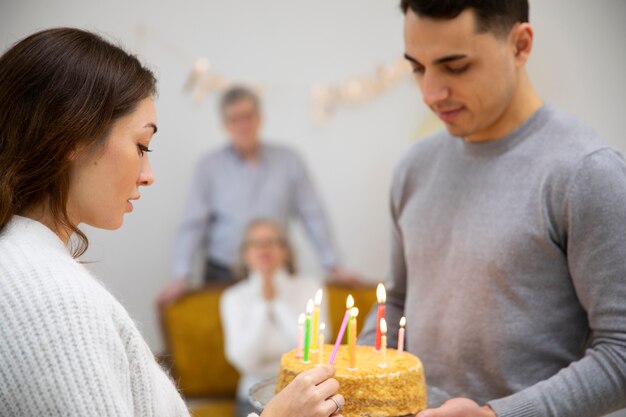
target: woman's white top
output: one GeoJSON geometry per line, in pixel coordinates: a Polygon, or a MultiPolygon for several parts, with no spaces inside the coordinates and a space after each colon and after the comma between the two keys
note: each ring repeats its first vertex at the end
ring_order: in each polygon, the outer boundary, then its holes
{"type": "Polygon", "coordinates": [[[104,416],[177,417],[189,415],[184,403],[172,382],[156,362],[150,350],[126,311],[83,266],[74,259],[58,236],[40,222],[15,215],[0,233],[0,416],[23,417],[31,416],[64,417],[104,416]]]}

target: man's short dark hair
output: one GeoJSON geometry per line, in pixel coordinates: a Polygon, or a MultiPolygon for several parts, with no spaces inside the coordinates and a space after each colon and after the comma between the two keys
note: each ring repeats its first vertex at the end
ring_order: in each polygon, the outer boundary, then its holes
{"type": "Polygon", "coordinates": [[[508,34],[511,29],[517,22],[529,22],[529,4],[528,0],[401,0],[400,7],[405,15],[409,9],[414,12],[417,16],[438,19],[454,19],[466,9],[470,8],[474,10],[476,17],[478,33],[488,32],[492,32],[497,35],[503,35],[508,34]]]}
{"type": "Polygon", "coordinates": [[[223,116],[225,116],[226,109],[233,104],[242,100],[250,100],[253,104],[256,110],[259,111],[260,109],[260,101],[256,93],[251,89],[244,86],[239,85],[235,85],[227,89],[223,94],[220,101],[220,110],[223,116]]]}

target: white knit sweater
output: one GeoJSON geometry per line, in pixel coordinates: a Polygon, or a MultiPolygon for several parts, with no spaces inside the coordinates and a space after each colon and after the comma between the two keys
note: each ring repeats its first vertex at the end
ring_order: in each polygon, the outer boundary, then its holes
{"type": "Polygon", "coordinates": [[[189,415],[184,403],[170,380],[158,365],[135,325],[123,307],[90,274],[86,269],[72,258],[61,240],[43,224],[23,217],[15,216],[0,234],[0,417],[43,416],[142,416],[180,417],[189,415]]]}

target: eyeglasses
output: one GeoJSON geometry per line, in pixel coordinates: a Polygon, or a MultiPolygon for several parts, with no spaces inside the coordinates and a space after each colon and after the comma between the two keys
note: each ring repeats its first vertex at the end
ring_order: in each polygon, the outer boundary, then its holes
{"type": "Polygon", "coordinates": [[[284,247],[285,243],[283,239],[277,238],[270,239],[250,239],[245,241],[244,244],[245,248],[249,248],[260,249],[267,248],[284,247]]]}
{"type": "Polygon", "coordinates": [[[224,120],[228,124],[237,124],[243,122],[248,122],[254,119],[258,114],[256,111],[250,111],[246,112],[242,112],[237,114],[226,115],[224,120]]]}

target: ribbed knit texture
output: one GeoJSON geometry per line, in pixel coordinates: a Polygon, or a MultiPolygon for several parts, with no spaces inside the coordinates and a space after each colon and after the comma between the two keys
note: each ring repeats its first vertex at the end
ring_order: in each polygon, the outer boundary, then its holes
{"type": "Polygon", "coordinates": [[[170,380],[155,361],[153,355],[125,310],[91,275],[85,268],[73,259],[60,239],[50,230],[40,223],[23,217],[15,216],[0,234],[0,416],[20,417],[25,416],[142,416],[180,417],[189,415],[184,403],[170,380]]]}

